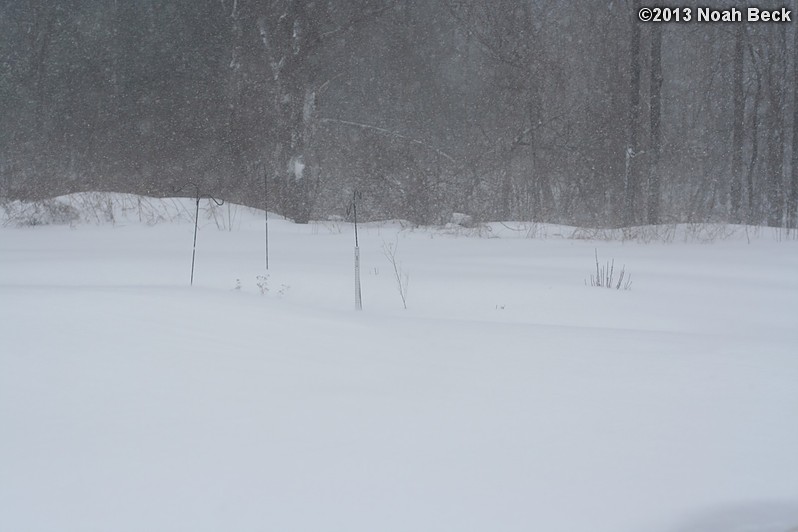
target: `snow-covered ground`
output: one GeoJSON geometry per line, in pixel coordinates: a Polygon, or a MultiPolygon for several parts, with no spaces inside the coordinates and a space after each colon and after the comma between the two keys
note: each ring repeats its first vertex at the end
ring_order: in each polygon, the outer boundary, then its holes
{"type": "Polygon", "coordinates": [[[737,228],[711,244],[676,237],[669,243],[572,239],[573,228],[495,224],[480,231],[453,228],[409,229],[395,223],[361,225],[363,312],[354,311],[352,225],[338,222],[298,225],[270,219],[270,270],[265,277],[263,213],[226,205],[211,211],[203,200],[193,288],[189,286],[193,230],[192,200],[147,200],[113,195],[107,213],[81,211],[71,225],[0,228],[0,531],[308,531],[785,532],[798,525],[798,242],[778,232],[737,228]],[[630,291],[586,287],[595,268],[596,250],[601,261],[613,259],[633,277],[630,291]],[[391,246],[409,285],[405,311],[384,246],[391,246]]]}

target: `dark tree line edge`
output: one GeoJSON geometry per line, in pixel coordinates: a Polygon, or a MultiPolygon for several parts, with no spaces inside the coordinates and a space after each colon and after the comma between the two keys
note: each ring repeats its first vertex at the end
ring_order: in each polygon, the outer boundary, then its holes
{"type": "Polygon", "coordinates": [[[0,9],[0,199],[38,199],[78,191],[103,190],[167,196],[189,181],[214,196],[256,207],[264,206],[263,179],[269,179],[269,209],[301,222],[343,213],[354,190],[361,191],[363,219],[403,218],[422,225],[447,221],[454,211],[481,220],[524,220],[604,227],[681,222],[732,222],[795,228],[798,221],[798,120],[796,114],[798,32],[793,24],[641,24],[634,15],[641,1],[401,0],[136,0],[100,2],[85,0],[1,0],[0,9]]]}

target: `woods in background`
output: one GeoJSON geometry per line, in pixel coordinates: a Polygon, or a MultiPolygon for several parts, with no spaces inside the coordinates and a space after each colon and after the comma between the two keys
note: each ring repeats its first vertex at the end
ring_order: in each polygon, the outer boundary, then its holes
{"type": "Polygon", "coordinates": [[[712,221],[795,227],[798,222],[798,122],[796,115],[798,33],[794,23],[641,23],[636,15],[641,1],[549,0],[125,0],[0,0],[0,198],[36,199],[84,190],[113,190],[167,197],[191,181],[215,196],[257,207],[264,207],[264,179],[268,179],[269,209],[301,222],[344,213],[355,188],[363,193],[362,216],[367,219],[403,218],[419,224],[446,222],[455,211],[480,220],[524,220],[610,227],[655,223],[712,221]]]}

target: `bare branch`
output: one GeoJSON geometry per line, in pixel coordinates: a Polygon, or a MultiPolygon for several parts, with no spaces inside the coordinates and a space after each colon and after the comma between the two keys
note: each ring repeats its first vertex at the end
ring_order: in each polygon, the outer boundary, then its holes
{"type": "Polygon", "coordinates": [[[458,162],[451,156],[442,150],[424,141],[415,138],[409,137],[388,129],[368,124],[345,120],[330,118],[319,118],[319,122],[339,124],[344,125],[377,131],[393,137],[408,141],[408,142],[422,146],[434,152],[448,160],[454,164],[458,162]]]}

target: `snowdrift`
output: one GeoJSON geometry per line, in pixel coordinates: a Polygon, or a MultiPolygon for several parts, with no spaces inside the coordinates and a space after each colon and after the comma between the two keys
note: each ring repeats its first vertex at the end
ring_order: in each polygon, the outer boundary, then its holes
{"type": "Polygon", "coordinates": [[[124,195],[87,194],[57,198],[42,212],[23,204],[4,205],[0,250],[0,530],[52,531],[139,530],[414,531],[785,532],[798,525],[798,356],[798,241],[742,227],[706,246],[700,239],[641,242],[633,239],[575,238],[574,228],[505,222],[481,227],[403,228],[400,223],[365,224],[360,231],[364,312],[354,311],[352,226],[339,220],[299,225],[275,218],[270,223],[270,269],[264,270],[264,213],[232,205],[201,205],[194,286],[189,286],[195,204],[191,199],[157,200],[124,195]],[[596,255],[626,267],[634,281],[630,291],[589,287],[596,255]],[[384,246],[389,246],[409,283],[405,311],[384,246]]]}

